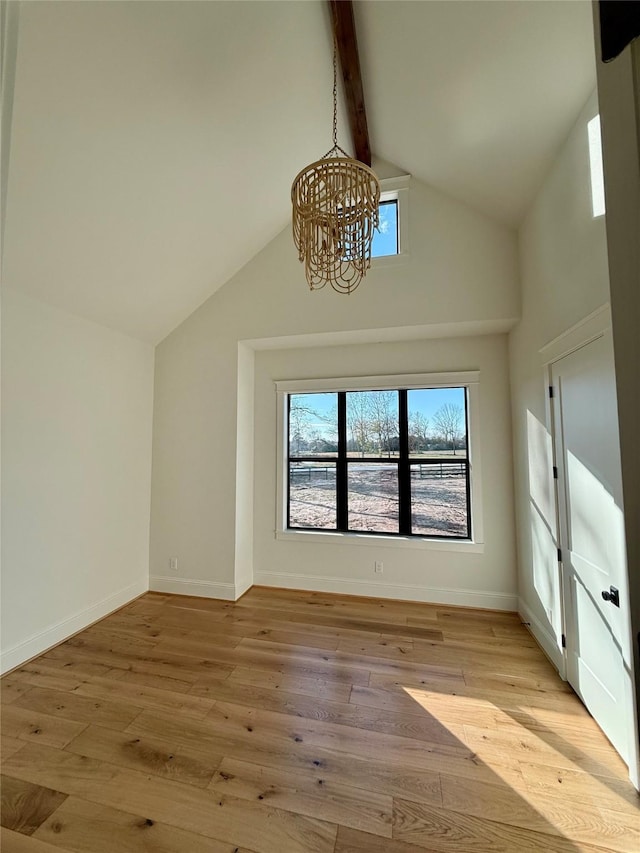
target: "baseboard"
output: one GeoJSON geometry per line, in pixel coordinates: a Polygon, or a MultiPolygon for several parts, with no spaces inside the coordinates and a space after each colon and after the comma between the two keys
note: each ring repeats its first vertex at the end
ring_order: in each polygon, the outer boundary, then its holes
{"type": "Polygon", "coordinates": [[[117,592],[90,607],[86,608],[15,645],[2,651],[0,658],[0,672],[5,673],[39,655],[113,612],[144,593],[148,590],[147,580],[144,579],[117,592]]]}
{"type": "Polygon", "coordinates": [[[178,577],[150,576],[150,590],[162,592],[210,598],[233,601],[237,599],[236,588],[233,583],[219,583],[178,577]]]}
{"type": "Polygon", "coordinates": [[[377,583],[362,580],[284,573],[257,572],[254,579],[256,585],[324,592],[365,596],[478,608],[492,610],[515,611],[517,606],[517,595],[495,592],[481,592],[473,590],[377,583]]]}
{"type": "Polygon", "coordinates": [[[518,599],[518,612],[524,622],[535,639],[551,662],[556,668],[563,679],[566,677],[564,656],[553,633],[540,621],[522,598],[518,599]]]}

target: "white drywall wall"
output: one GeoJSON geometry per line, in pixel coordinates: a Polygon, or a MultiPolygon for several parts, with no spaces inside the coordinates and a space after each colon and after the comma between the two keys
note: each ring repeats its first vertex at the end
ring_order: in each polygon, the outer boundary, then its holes
{"type": "Polygon", "coordinates": [[[609,294],[605,216],[594,218],[592,211],[590,169],[587,123],[598,113],[597,98],[592,94],[544,182],[520,230],[519,239],[522,295],[522,319],[510,334],[511,394],[512,398],[519,572],[519,592],[522,611],[546,649],[558,661],[557,653],[560,643],[560,618],[555,510],[551,472],[551,441],[547,427],[545,359],[540,349],[607,302],[609,294]]]}
{"type": "MultiPolygon", "coordinates": [[[[310,294],[288,228],[156,348],[151,555],[151,588],[232,598],[241,592],[251,572],[245,544],[239,548],[240,516],[248,519],[244,535],[252,540],[249,478],[253,478],[251,461],[243,450],[249,434],[243,430],[238,444],[237,412],[250,412],[243,376],[251,383],[250,353],[242,349],[239,363],[239,345],[278,348],[291,345],[290,336],[305,347],[314,335],[321,335],[324,342],[361,339],[394,341],[405,338],[450,337],[474,327],[492,331],[508,329],[519,315],[516,246],[514,233],[420,183],[413,181],[410,191],[410,256],[373,268],[359,289],[347,298],[328,289],[310,294]],[[169,556],[179,556],[178,572],[169,572],[169,556]]],[[[493,580],[487,579],[487,589],[495,591],[493,580]]],[[[502,588],[513,591],[513,585],[506,581],[502,588]]],[[[428,363],[418,369],[431,370],[428,363]]]]}
{"type": "MultiPolygon", "coordinates": [[[[612,62],[604,63],[598,58],[598,90],[602,113],[604,167],[606,184],[608,251],[611,287],[611,300],[620,428],[620,442],[626,529],[627,564],[631,569],[628,576],[631,631],[632,640],[629,667],[635,682],[635,730],[631,750],[630,776],[636,788],[640,790],[640,573],[637,568],[640,563],[640,445],[638,438],[640,403],[638,392],[638,366],[640,362],[640,340],[638,332],[640,325],[640,42],[637,38],[612,62]]],[[[594,16],[598,14],[598,6],[594,3],[594,16]]]]}
{"type": "Polygon", "coordinates": [[[6,288],[2,297],[2,670],[14,667],[148,589],[148,562],[153,373],[153,347],[49,306],[6,288]]]}

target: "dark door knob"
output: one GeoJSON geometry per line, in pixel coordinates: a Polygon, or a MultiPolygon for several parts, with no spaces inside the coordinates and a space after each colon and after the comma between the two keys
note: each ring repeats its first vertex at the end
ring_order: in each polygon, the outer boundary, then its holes
{"type": "Polygon", "coordinates": [[[611,586],[609,590],[603,590],[601,594],[603,599],[612,603],[615,607],[620,607],[619,592],[617,588],[611,586]]]}

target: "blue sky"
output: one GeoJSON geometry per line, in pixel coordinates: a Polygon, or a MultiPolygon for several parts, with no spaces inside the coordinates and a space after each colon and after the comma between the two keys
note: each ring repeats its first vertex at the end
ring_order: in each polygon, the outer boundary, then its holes
{"type": "MultiPolygon", "coordinates": [[[[432,425],[434,413],[443,405],[448,403],[460,406],[464,414],[464,388],[438,388],[430,389],[409,390],[408,395],[409,416],[418,412],[427,417],[432,425]]],[[[316,411],[320,416],[317,421],[313,419],[309,419],[309,430],[316,431],[328,438],[335,437],[337,430],[337,425],[321,419],[325,417],[330,420],[331,414],[337,411],[337,394],[333,393],[308,394],[294,395],[302,405],[316,411]]]]}
{"type": "Polygon", "coordinates": [[[385,204],[380,205],[379,229],[375,232],[372,247],[372,257],[377,257],[394,254],[397,254],[398,249],[397,244],[397,203],[385,204]]]}

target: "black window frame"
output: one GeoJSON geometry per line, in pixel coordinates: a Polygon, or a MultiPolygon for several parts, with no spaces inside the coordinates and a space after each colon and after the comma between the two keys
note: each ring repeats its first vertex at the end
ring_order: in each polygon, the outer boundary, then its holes
{"type": "Polygon", "coordinates": [[[411,485],[411,468],[415,466],[442,465],[444,459],[412,458],[409,447],[408,391],[413,390],[432,390],[429,386],[417,388],[388,388],[339,390],[316,392],[310,391],[290,392],[286,393],[286,530],[333,533],[347,533],[363,535],[472,542],[472,518],[469,404],[469,389],[467,385],[453,384],[445,387],[464,390],[465,458],[455,459],[456,464],[464,466],[467,529],[465,535],[413,533],[412,528],[411,485]],[[348,458],[347,409],[347,393],[356,392],[391,391],[398,394],[399,450],[397,458],[390,460],[398,469],[399,527],[398,532],[350,529],[348,519],[348,469],[350,464],[390,464],[389,458],[368,456],[353,458],[348,458]],[[291,464],[312,462],[336,466],[336,509],[337,523],[335,528],[291,525],[291,464]],[[291,454],[291,396],[315,393],[329,393],[337,395],[338,449],[336,456],[306,454],[302,456],[291,454]]]}

